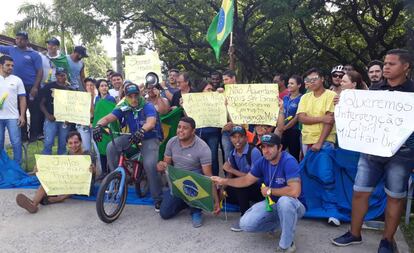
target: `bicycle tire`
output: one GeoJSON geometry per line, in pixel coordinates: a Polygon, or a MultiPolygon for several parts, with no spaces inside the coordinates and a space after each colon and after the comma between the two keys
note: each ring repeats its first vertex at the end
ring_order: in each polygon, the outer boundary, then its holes
{"type": "Polygon", "coordinates": [[[115,199],[120,185],[122,179],[120,171],[113,171],[109,175],[105,177],[99,189],[97,196],[96,204],[96,208],[98,216],[103,222],[107,223],[111,223],[118,219],[124,208],[126,203],[127,191],[127,184],[125,181],[123,193],[120,199],[115,199]],[[117,201],[119,203],[114,211],[110,214],[107,213],[104,206],[109,193],[107,189],[111,184],[112,182],[114,187],[113,191],[109,197],[109,200],[117,201]]]}

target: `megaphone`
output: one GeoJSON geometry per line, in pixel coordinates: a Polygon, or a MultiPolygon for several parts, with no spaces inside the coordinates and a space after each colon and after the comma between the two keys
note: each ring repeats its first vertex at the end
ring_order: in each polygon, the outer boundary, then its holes
{"type": "Polygon", "coordinates": [[[158,89],[162,89],[161,85],[159,83],[159,78],[157,74],[153,72],[148,72],[145,78],[145,88],[150,89],[156,87],[158,89]]]}

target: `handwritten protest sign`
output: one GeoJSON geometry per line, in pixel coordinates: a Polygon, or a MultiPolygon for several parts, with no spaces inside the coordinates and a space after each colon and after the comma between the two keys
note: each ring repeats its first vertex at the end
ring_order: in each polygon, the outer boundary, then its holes
{"type": "Polygon", "coordinates": [[[153,72],[157,74],[161,79],[161,65],[162,65],[157,52],[152,52],[145,55],[141,55],[127,56],[125,58],[125,69],[126,79],[138,84],[145,83],[145,77],[148,72],[153,72]]]}
{"type": "Polygon", "coordinates": [[[277,84],[234,84],[225,86],[225,93],[227,101],[227,109],[234,124],[262,124],[275,126],[279,112],[278,92],[278,88],[277,84]]]}
{"type": "Polygon", "coordinates": [[[43,187],[48,195],[75,194],[89,195],[91,179],[92,174],[89,169],[91,164],[91,160],[90,156],[86,155],[35,155],[36,164],[38,171],[36,174],[43,187]]]}
{"type": "Polygon", "coordinates": [[[206,127],[223,127],[227,122],[227,114],[225,104],[225,99],[224,94],[215,92],[205,92],[201,93],[190,93],[182,95],[183,99],[183,105],[184,109],[188,116],[193,118],[195,120],[197,128],[206,127]]]}
{"type": "Polygon", "coordinates": [[[339,146],[345,149],[351,150],[373,155],[388,157],[394,155],[411,134],[414,130],[414,94],[410,93],[383,91],[346,90],[341,93],[339,104],[335,107],[335,117],[339,146]]]}
{"type": "Polygon", "coordinates": [[[91,94],[87,92],[71,91],[65,90],[55,89],[53,90],[54,102],[54,115],[57,121],[62,122],[67,121],[73,123],[89,126],[90,122],[91,95],[91,94]]]}

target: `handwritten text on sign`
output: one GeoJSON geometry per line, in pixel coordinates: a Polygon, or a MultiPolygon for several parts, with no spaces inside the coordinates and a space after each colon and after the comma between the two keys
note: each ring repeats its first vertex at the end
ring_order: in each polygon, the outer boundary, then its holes
{"type": "Polygon", "coordinates": [[[161,79],[161,65],[162,65],[157,52],[153,52],[145,55],[141,55],[127,56],[125,58],[125,67],[126,79],[130,80],[136,83],[145,83],[145,77],[148,72],[153,72],[157,74],[161,79]]]}
{"type": "Polygon", "coordinates": [[[54,89],[53,93],[54,99],[54,115],[57,121],[62,122],[66,121],[83,125],[89,126],[90,122],[91,95],[89,92],[71,91],[66,90],[54,89]]]}
{"type": "Polygon", "coordinates": [[[227,100],[227,109],[234,124],[262,124],[275,126],[276,124],[279,111],[278,92],[278,88],[277,84],[234,84],[225,86],[225,92],[227,100]]]}
{"type": "Polygon", "coordinates": [[[195,120],[197,128],[206,127],[223,127],[227,122],[227,114],[225,104],[225,99],[224,94],[219,93],[215,92],[204,92],[202,93],[190,93],[182,95],[183,99],[183,105],[184,109],[189,117],[191,117],[195,120]]]}
{"type": "Polygon", "coordinates": [[[91,160],[90,156],[78,155],[35,155],[38,171],[36,174],[42,185],[48,195],[75,194],[89,195],[91,179],[92,175],[90,171],[91,160]]]}
{"type": "Polygon", "coordinates": [[[339,104],[335,107],[335,119],[339,145],[341,148],[379,156],[388,157],[394,155],[411,134],[414,129],[414,94],[409,93],[386,91],[346,90],[341,93],[339,104]]]}

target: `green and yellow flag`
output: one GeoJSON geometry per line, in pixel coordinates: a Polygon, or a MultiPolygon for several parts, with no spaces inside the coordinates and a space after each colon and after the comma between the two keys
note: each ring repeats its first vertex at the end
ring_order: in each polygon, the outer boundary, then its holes
{"type": "MultiPolygon", "coordinates": [[[[116,104],[105,99],[101,99],[95,104],[93,126],[94,128],[99,120],[112,112],[116,105],[116,104]]],[[[106,155],[106,148],[111,139],[110,135],[104,134],[101,142],[97,142],[98,149],[100,154],[102,155],[106,155]]],[[[117,132],[121,131],[120,130],[120,125],[118,121],[112,123],[108,124],[112,131],[117,132]]]]}
{"type": "Polygon", "coordinates": [[[214,208],[213,185],[212,181],[209,177],[190,171],[172,167],[173,166],[168,166],[168,178],[170,186],[170,189],[173,195],[182,199],[189,205],[193,207],[199,208],[208,212],[213,212],[214,208]]]}
{"type": "Polygon", "coordinates": [[[223,0],[222,5],[218,13],[213,20],[208,30],[207,35],[207,39],[211,46],[215,52],[216,58],[219,62],[221,46],[224,42],[233,29],[234,4],[234,0],[223,0]]]}
{"type": "Polygon", "coordinates": [[[170,138],[174,137],[176,134],[178,123],[182,116],[183,118],[183,108],[179,107],[177,107],[177,108],[168,113],[169,114],[161,115],[160,117],[162,129],[163,131],[164,139],[160,145],[159,150],[159,161],[163,160],[166,145],[170,138]]]}

